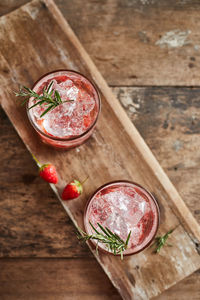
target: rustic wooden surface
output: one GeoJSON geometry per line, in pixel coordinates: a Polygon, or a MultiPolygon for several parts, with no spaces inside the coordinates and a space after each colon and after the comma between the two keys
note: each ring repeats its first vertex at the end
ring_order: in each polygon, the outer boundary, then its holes
{"type": "MultiPolygon", "coordinates": [[[[84,259],[80,258],[72,259],[57,258],[53,259],[21,259],[4,259],[1,263],[1,277],[0,294],[2,300],[56,300],[63,300],[67,299],[80,300],[120,300],[121,298],[104,274],[101,268],[97,263],[94,258],[86,258],[84,259]]],[[[200,283],[200,277],[198,271],[191,276],[187,278],[181,283],[179,283],[154,300],[180,300],[178,299],[186,300],[190,299],[195,300],[199,300],[200,296],[200,291],[196,288],[194,290],[194,280],[198,287],[200,283]]]]}
{"type": "MultiPolygon", "coordinates": [[[[76,200],[69,202],[62,202],[63,207],[70,216],[75,225],[83,228],[83,211],[88,198],[98,186],[107,182],[121,178],[138,182],[149,190],[158,200],[161,210],[161,217],[159,229],[160,236],[172,228],[176,228],[171,239],[176,247],[165,247],[160,255],[155,255],[150,248],[136,255],[127,257],[123,261],[111,255],[109,256],[99,251],[99,256],[93,248],[93,254],[122,296],[126,300],[145,300],[161,293],[179,281],[197,270],[200,265],[200,259],[196,249],[196,241],[200,240],[200,228],[193,217],[144,142],[112,93],[56,6],[51,0],[36,0],[7,16],[2,16],[0,20],[1,27],[0,36],[2,42],[0,46],[1,60],[0,76],[1,96],[0,100],[3,108],[6,112],[15,128],[29,150],[42,162],[50,161],[59,169],[60,182],[52,187],[58,196],[65,186],[65,182],[71,178],[84,178],[89,175],[92,180],[85,184],[84,193],[76,200]],[[41,143],[31,126],[24,110],[18,105],[11,91],[17,88],[21,82],[28,86],[32,86],[34,81],[44,72],[61,68],[72,68],[81,72],[94,80],[101,93],[102,111],[94,134],[85,144],[65,152],[58,151],[41,143]],[[49,59],[45,56],[48,50],[49,59]],[[170,272],[170,276],[163,275],[170,272]]],[[[22,219],[22,223],[26,228],[26,222],[22,219]]]]}
{"type": "MultiPolygon", "coordinates": [[[[2,124],[3,132],[2,139],[4,147],[1,166],[3,165],[1,194],[3,195],[5,211],[9,212],[2,221],[2,235],[10,237],[1,248],[3,256],[73,256],[72,251],[78,257],[84,257],[88,255],[87,249],[76,245],[76,239],[69,239],[69,235],[73,228],[70,224],[65,225],[68,221],[53,196],[47,185],[36,178],[36,169],[25,149],[3,113],[2,114],[2,124]],[[24,204],[30,217],[26,228],[23,227],[23,220],[27,215],[24,210],[24,204]],[[17,201],[21,203],[17,212],[11,201],[17,201]],[[40,208],[44,212],[39,215],[36,208],[40,208]],[[51,206],[57,214],[51,215],[51,206]],[[10,163],[5,163],[5,157],[10,163]],[[41,201],[41,194],[45,204],[41,201]],[[13,163],[16,168],[13,172],[13,163]],[[66,233],[64,236],[63,227],[66,233]]],[[[198,219],[199,209],[197,205],[198,197],[198,165],[199,159],[198,155],[199,109],[198,89],[158,88],[121,88],[115,87],[114,91],[119,97],[142,134],[189,206],[198,219]],[[124,95],[129,95],[126,103],[124,95]],[[151,98],[151,104],[155,102],[155,106],[149,105],[151,98]],[[157,111],[159,107],[159,116],[157,111]],[[143,125],[148,123],[148,126],[143,125]]],[[[199,278],[197,273],[177,286],[177,291],[175,286],[164,294],[171,299],[175,299],[178,291],[180,296],[182,292],[187,294],[187,289],[193,292],[194,299],[198,299],[198,284],[194,282],[199,278]]],[[[187,83],[184,85],[191,85],[191,81],[186,77],[187,83]]],[[[102,60],[99,64],[100,69],[105,64],[102,60]]],[[[88,284],[91,295],[93,286],[88,284]]],[[[3,279],[9,275],[5,270],[3,279]]],[[[77,27],[77,33],[84,28],[77,27]]],[[[30,289],[30,297],[34,289],[30,289]]],[[[75,22],[71,16],[71,23],[75,22]]],[[[77,262],[76,265],[81,264],[76,260],[72,260],[77,262]]],[[[80,281],[79,275],[77,270],[77,277],[80,281]]],[[[107,78],[110,73],[107,69],[107,78]]],[[[89,11],[93,15],[91,7],[89,11]]],[[[6,265],[9,261],[4,261],[6,265]]]]}
{"type": "MultiPolygon", "coordinates": [[[[68,1],[64,0],[56,0],[56,2],[83,44],[102,74],[110,85],[153,85],[188,86],[199,85],[199,78],[200,46],[199,41],[200,37],[199,28],[198,28],[200,8],[198,0],[175,1],[171,0],[91,0],[84,1],[80,0],[68,1]]],[[[15,7],[28,1],[22,0],[1,0],[0,6],[2,13],[8,12],[13,3],[15,7]]]]}

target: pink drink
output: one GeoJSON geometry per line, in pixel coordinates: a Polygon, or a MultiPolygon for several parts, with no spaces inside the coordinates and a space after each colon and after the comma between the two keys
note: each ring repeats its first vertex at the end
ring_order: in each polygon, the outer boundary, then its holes
{"type": "MultiPolygon", "coordinates": [[[[97,190],[88,203],[85,212],[84,223],[86,232],[91,235],[95,231],[90,227],[89,220],[96,228],[100,229],[96,223],[100,223],[104,227],[108,227],[113,232],[117,234],[125,241],[131,229],[131,235],[127,249],[124,253],[125,255],[137,253],[147,247],[154,237],[157,231],[159,223],[159,211],[157,203],[153,196],[140,186],[134,183],[123,181],[115,182],[105,185],[97,190]]],[[[106,244],[98,243],[99,248],[108,251],[106,244]]],[[[91,241],[95,244],[95,239],[91,241]]]]}
{"type": "Polygon", "coordinates": [[[61,97],[62,101],[69,101],[59,105],[50,111],[42,117],[40,116],[46,108],[44,104],[36,106],[28,111],[29,107],[35,103],[33,99],[30,99],[27,106],[27,112],[31,123],[41,137],[42,141],[53,146],[63,148],[69,148],[77,146],[83,143],[87,139],[89,138],[92,133],[96,123],[100,109],[100,100],[98,92],[95,86],[84,76],[74,71],[59,70],[45,75],[34,84],[33,90],[39,94],[42,94],[44,87],[48,87],[53,80],[53,89],[57,90],[61,97]]]}

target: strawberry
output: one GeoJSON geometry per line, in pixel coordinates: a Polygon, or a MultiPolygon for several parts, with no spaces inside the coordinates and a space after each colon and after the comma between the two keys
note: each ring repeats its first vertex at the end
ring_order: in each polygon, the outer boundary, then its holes
{"type": "Polygon", "coordinates": [[[39,169],[39,173],[40,177],[44,179],[46,181],[50,183],[56,184],[58,182],[58,178],[55,166],[49,163],[47,164],[43,164],[39,169]]]}
{"type": "Polygon", "coordinates": [[[33,158],[37,164],[39,168],[39,173],[40,177],[44,179],[46,181],[50,183],[56,184],[58,181],[58,177],[55,166],[53,164],[49,163],[43,164],[41,166],[41,164],[33,154],[32,155],[33,158]]]}
{"type": "Polygon", "coordinates": [[[87,177],[83,182],[77,181],[79,180],[74,180],[66,185],[62,193],[62,199],[65,200],[70,200],[74,199],[78,197],[82,194],[83,190],[83,186],[82,186],[84,182],[89,178],[87,177]]]}

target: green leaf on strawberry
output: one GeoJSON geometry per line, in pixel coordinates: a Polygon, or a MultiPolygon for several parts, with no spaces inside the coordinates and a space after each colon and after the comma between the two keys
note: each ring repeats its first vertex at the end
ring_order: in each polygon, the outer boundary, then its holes
{"type": "Polygon", "coordinates": [[[66,201],[69,200],[71,200],[77,198],[82,194],[83,190],[83,184],[87,179],[82,182],[78,181],[79,180],[74,180],[67,184],[64,189],[62,193],[62,199],[66,201]]]}

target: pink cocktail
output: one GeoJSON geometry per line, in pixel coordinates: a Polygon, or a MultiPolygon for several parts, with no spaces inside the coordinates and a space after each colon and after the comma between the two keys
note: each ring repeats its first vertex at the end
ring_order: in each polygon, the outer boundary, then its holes
{"type": "MultiPolygon", "coordinates": [[[[98,228],[97,223],[100,223],[104,228],[107,227],[114,233],[118,235],[125,241],[131,230],[131,234],[128,246],[124,253],[125,255],[132,254],[139,252],[148,246],[154,238],[158,228],[159,222],[159,210],[157,202],[152,195],[139,185],[131,182],[123,181],[119,181],[104,185],[97,190],[88,203],[85,210],[84,223],[87,234],[94,234],[94,231],[89,223],[90,221],[94,227],[98,228]]],[[[98,243],[98,247],[106,251],[110,252],[104,243],[98,243]]],[[[90,240],[95,244],[95,240],[90,240]]]]}
{"type": "Polygon", "coordinates": [[[100,109],[100,99],[98,91],[92,82],[84,76],[77,72],[65,70],[58,70],[45,75],[34,84],[33,89],[37,94],[42,94],[44,88],[47,88],[53,80],[52,88],[58,91],[63,102],[64,102],[48,112],[42,117],[40,117],[46,108],[45,104],[35,106],[35,107],[29,110],[29,109],[36,101],[32,98],[28,101],[27,108],[27,113],[32,125],[40,136],[42,141],[55,147],[64,148],[69,148],[77,146],[81,144],[90,137],[97,121],[100,109]]]}

